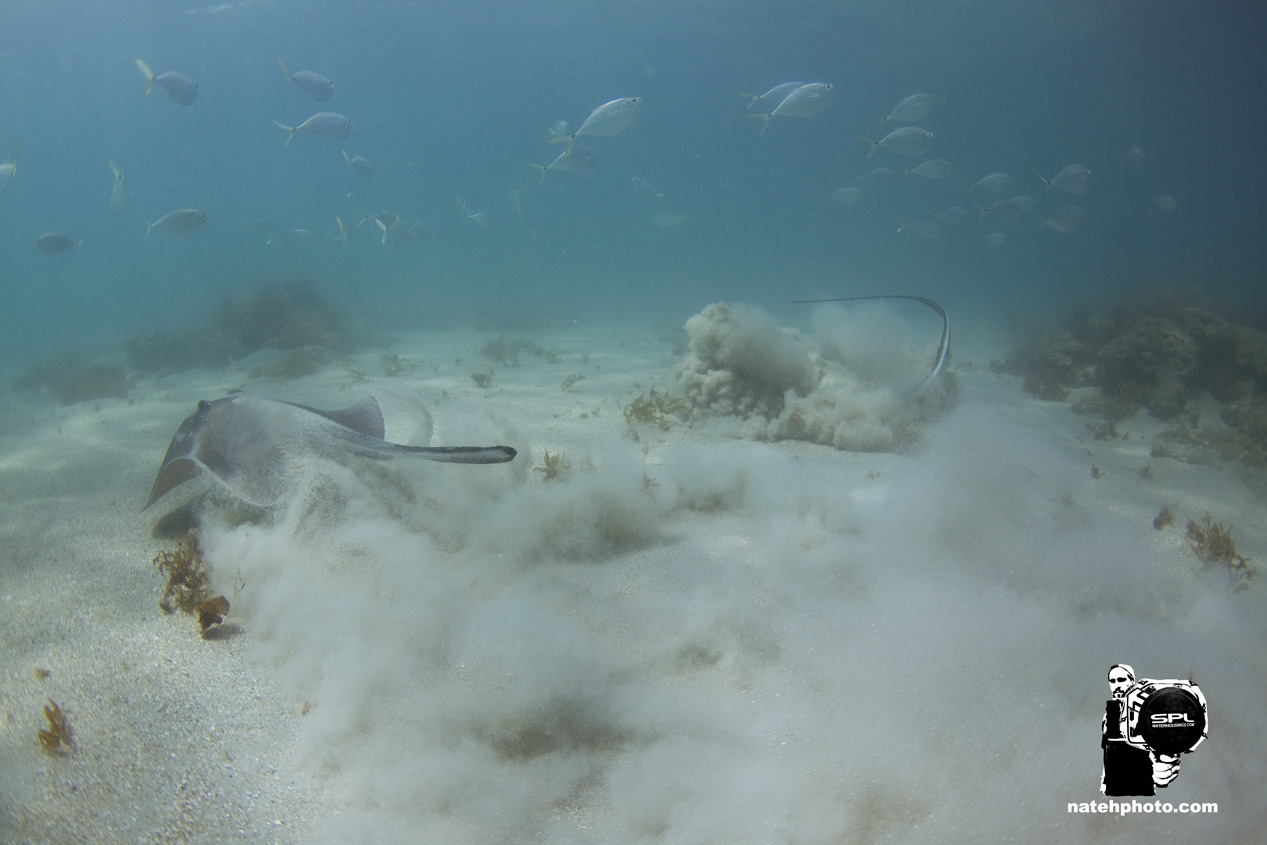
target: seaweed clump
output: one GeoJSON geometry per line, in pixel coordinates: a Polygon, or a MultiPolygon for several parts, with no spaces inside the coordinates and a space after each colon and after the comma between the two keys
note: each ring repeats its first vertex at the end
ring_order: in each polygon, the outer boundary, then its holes
{"type": "Polygon", "coordinates": [[[690,411],[684,400],[678,398],[670,399],[666,394],[660,393],[652,386],[648,394],[639,396],[623,409],[623,413],[628,425],[632,428],[638,423],[653,423],[663,430],[668,430],[674,420],[669,417],[684,416],[690,411]]]}
{"type": "Polygon", "coordinates": [[[543,473],[543,482],[557,481],[570,469],[570,465],[563,453],[559,452],[552,454],[546,448],[543,455],[543,465],[532,468],[534,472],[543,473]]]}
{"type": "Polygon", "coordinates": [[[1226,568],[1233,587],[1237,591],[1247,589],[1251,581],[1257,577],[1257,571],[1249,565],[1250,560],[1238,553],[1230,529],[1225,528],[1222,523],[1215,523],[1212,515],[1206,514],[1200,523],[1190,519],[1187,524],[1186,538],[1192,543],[1192,550],[1207,569],[1214,566],[1222,566],[1226,568]]]}
{"type": "Polygon", "coordinates": [[[66,754],[76,746],[70,726],[59,706],[49,698],[43,709],[44,715],[48,723],[48,729],[37,729],[38,740],[45,751],[51,754],[66,754]]]}
{"type": "Polygon", "coordinates": [[[34,364],[15,380],[14,386],[19,389],[51,393],[63,405],[106,398],[121,398],[125,396],[129,383],[122,365],[114,361],[93,361],[79,355],[68,354],[51,358],[34,364]]]}
{"type": "Polygon", "coordinates": [[[224,615],[229,612],[229,602],[223,595],[213,596],[210,589],[210,572],[198,543],[198,531],[191,528],[177,543],[175,550],[162,552],[152,560],[161,575],[167,576],[166,590],[158,605],[166,613],[171,614],[178,608],[187,614],[197,615],[204,638],[213,625],[222,624],[224,615]]]}
{"type": "Polygon", "coordinates": [[[350,353],[364,345],[364,340],[345,328],[342,313],[326,301],[312,280],[299,278],[260,287],[251,293],[226,297],[206,326],[189,330],[156,332],[130,338],[125,343],[128,363],[137,370],[149,373],[177,372],[200,367],[221,367],[261,349],[275,349],[294,354],[276,365],[277,373],[266,367],[266,374],[292,378],[306,374],[332,358],[350,353]]]}
{"type": "Polygon", "coordinates": [[[504,366],[518,366],[522,353],[542,358],[550,363],[557,363],[561,358],[561,352],[556,349],[543,347],[535,342],[524,338],[510,338],[502,335],[497,338],[487,341],[478,354],[491,361],[504,366]]]}

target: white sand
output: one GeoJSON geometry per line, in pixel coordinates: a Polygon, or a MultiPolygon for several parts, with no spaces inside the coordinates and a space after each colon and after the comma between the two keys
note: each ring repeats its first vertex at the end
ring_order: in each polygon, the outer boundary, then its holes
{"type": "Polygon", "coordinates": [[[343,366],[283,385],[207,371],[137,384],[129,400],[60,407],[20,393],[0,397],[0,708],[0,842],[971,842],[1004,840],[1153,841],[1161,834],[1247,842],[1267,827],[1262,797],[1267,745],[1258,724],[1267,687],[1262,584],[1234,594],[1220,572],[1203,572],[1183,539],[1182,521],[1210,512],[1231,525],[1242,554],[1267,560],[1262,504],[1232,469],[1148,458],[1156,423],[1139,415],[1118,428],[1130,438],[1098,443],[1068,406],[1033,401],[1013,379],[960,368],[961,406],[929,430],[917,455],[853,454],[804,443],[750,443],[644,424],[631,439],[620,410],[640,392],[669,388],[678,357],[651,329],[603,327],[532,337],[564,352],[556,364],[527,355],[481,390],[471,381],[485,333],[408,338],[396,350],[423,363],[412,376],[383,377],[377,351],[357,358],[369,377],[357,382],[343,366]],[[231,527],[212,505],[204,535],[218,586],[235,601],[223,635],[203,641],[192,618],[159,611],[163,582],[149,561],[173,542],[150,535],[160,517],[213,485],[200,478],[140,513],[168,439],[197,402],[235,386],[320,407],[341,407],[368,391],[382,400],[390,437],[407,442],[421,430],[409,416],[425,402],[439,444],[513,444],[521,455],[509,466],[329,467],[268,525],[231,527]],[[1107,665],[1121,660],[1148,677],[1196,676],[1210,701],[1212,738],[1188,759],[1165,801],[1218,801],[1217,816],[1068,816],[1066,802],[1098,800],[1099,738],[1107,665]],[[50,757],[35,742],[46,697],[59,703],[76,733],[73,753],[50,757]],[[546,449],[565,454],[572,471],[553,484],[536,471],[546,449]],[[1174,504],[1181,524],[1161,533],[1150,522],[1163,504],[1174,504]]]}

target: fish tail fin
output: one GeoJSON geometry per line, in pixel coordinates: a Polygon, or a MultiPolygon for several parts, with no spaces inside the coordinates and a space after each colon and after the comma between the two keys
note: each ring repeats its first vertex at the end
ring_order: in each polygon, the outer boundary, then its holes
{"type": "Polygon", "coordinates": [[[147,229],[144,237],[143,238],[143,242],[147,241],[149,233],[150,233],[156,224],[147,222],[147,229]]]}
{"type": "Polygon", "coordinates": [[[756,95],[747,93],[740,92],[739,96],[743,98],[747,101],[747,108],[751,108],[756,101],[760,99],[760,95],[756,95]]]}
{"type": "Polygon", "coordinates": [[[350,160],[346,150],[341,150],[343,156],[348,166],[351,167],[350,160]]]}
{"type": "Polygon", "coordinates": [[[1049,193],[1051,186],[1051,182],[1042,177],[1041,173],[1036,173],[1039,179],[1043,182],[1045,188],[1049,193]]]}
{"type": "Polygon", "coordinates": [[[148,94],[151,92],[153,84],[155,80],[155,76],[147,64],[142,59],[136,59],[136,65],[142,74],[146,79],[146,84],[145,93],[148,94]]]}
{"type": "Polygon", "coordinates": [[[879,143],[863,135],[859,134],[856,137],[870,145],[870,148],[868,152],[867,158],[871,158],[878,148],[879,143]]]}
{"type": "Polygon", "coordinates": [[[544,166],[536,164],[530,164],[530,167],[534,168],[540,171],[540,175],[539,186],[544,184],[544,181],[546,176],[547,168],[544,166]]]}
{"type": "Polygon", "coordinates": [[[769,124],[772,115],[768,113],[766,114],[747,114],[746,117],[757,119],[762,121],[761,128],[759,134],[764,134],[769,124]]]}
{"type": "Polygon", "coordinates": [[[349,241],[348,237],[349,233],[347,228],[339,216],[336,216],[336,220],[339,230],[339,235],[336,239],[342,241],[345,247],[348,246],[349,241]]]}
{"type": "Polygon", "coordinates": [[[288,133],[288,137],[284,146],[288,146],[293,137],[297,127],[291,127],[276,121],[272,121],[275,125],[288,133]]]}
{"type": "Polygon", "coordinates": [[[974,206],[978,209],[979,213],[979,225],[984,222],[985,217],[987,213],[987,209],[980,204],[974,200],[973,202],[974,206]]]}
{"type": "Polygon", "coordinates": [[[381,243],[384,244],[386,243],[389,229],[380,219],[375,218],[375,221],[381,230],[382,234],[381,239],[381,243]]]}
{"type": "Polygon", "coordinates": [[[20,139],[16,144],[12,162],[13,166],[12,175],[16,175],[18,160],[22,144],[20,139]]]}
{"type": "Polygon", "coordinates": [[[122,174],[115,162],[114,163],[112,159],[108,159],[108,165],[115,179],[118,180],[122,178],[122,174]]]}
{"type": "Polygon", "coordinates": [[[566,145],[565,155],[570,156],[573,150],[576,136],[575,134],[567,136],[551,138],[548,143],[565,143],[566,145]]]}
{"type": "Polygon", "coordinates": [[[282,70],[287,83],[293,82],[291,73],[280,57],[277,60],[282,70]]]}

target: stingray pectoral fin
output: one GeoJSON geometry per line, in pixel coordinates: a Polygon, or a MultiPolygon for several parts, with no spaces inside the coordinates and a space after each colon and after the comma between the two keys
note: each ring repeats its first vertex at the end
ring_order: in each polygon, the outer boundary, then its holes
{"type": "Polygon", "coordinates": [[[310,412],[364,435],[381,440],[385,435],[385,421],[379,404],[375,398],[367,395],[345,409],[332,411],[321,410],[308,406],[295,403],[286,403],[310,412]]]}
{"type": "Polygon", "coordinates": [[[166,463],[161,468],[153,486],[151,495],[142,510],[147,508],[176,486],[199,475],[201,471],[197,463],[190,458],[176,458],[166,463]]]}
{"type": "Polygon", "coordinates": [[[471,464],[492,464],[509,462],[516,457],[517,451],[511,447],[503,446],[480,447],[476,446],[436,447],[420,447],[391,444],[398,450],[432,461],[471,464]]]}

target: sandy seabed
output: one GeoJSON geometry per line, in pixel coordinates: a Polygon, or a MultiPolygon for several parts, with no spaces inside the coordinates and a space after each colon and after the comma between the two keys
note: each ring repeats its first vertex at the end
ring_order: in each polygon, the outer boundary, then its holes
{"type": "Polygon", "coordinates": [[[1036,401],[984,365],[955,368],[961,398],[906,454],[853,453],[801,442],[751,443],[683,424],[629,426],[621,410],[650,388],[671,389],[679,357],[656,332],[630,326],[532,336],[555,354],[504,366],[478,357],[488,334],[453,333],[403,339],[394,350],[418,366],[410,375],[384,376],[380,350],[288,383],[207,370],[136,383],[127,398],[62,407],[24,393],[0,399],[0,842],[823,842],[1154,841],[1163,836],[1246,843],[1267,832],[1267,741],[1259,727],[1267,694],[1263,582],[1234,592],[1224,571],[1202,569],[1184,536],[1184,521],[1210,513],[1231,527],[1240,552],[1254,562],[1267,557],[1263,503],[1231,466],[1185,464],[1148,455],[1158,423],[1140,414],[1118,426],[1123,438],[1097,442],[1068,405],[1036,401]],[[520,456],[506,466],[315,463],[294,497],[251,522],[207,478],[192,481],[140,512],[169,439],[197,402],[236,388],[328,409],[370,393],[382,402],[390,440],[454,445],[514,445],[520,456]],[[1218,803],[1216,815],[1069,815],[1066,803],[1097,800],[1106,670],[1121,661],[1148,677],[1196,677],[1210,702],[1211,733],[1161,799],[1218,803]],[[150,561],[175,543],[154,526],[193,500],[217,588],[234,603],[222,630],[205,641],[192,618],[159,610],[163,582],[150,561]],[[75,734],[71,753],[47,754],[36,740],[48,698],[60,705],[75,734]],[[565,460],[558,479],[545,478],[545,450],[565,460]],[[1179,523],[1158,532],[1152,519],[1169,504],[1179,523]],[[492,367],[491,385],[479,388],[469,374],[492,367]]]}

